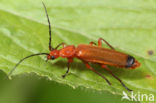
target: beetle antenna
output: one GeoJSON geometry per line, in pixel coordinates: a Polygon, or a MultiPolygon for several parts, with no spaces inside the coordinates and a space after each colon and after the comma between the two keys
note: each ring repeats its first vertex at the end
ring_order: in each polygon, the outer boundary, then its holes
{"type": "Polygon", "coordinates": [[[36,53],[38,54],[33,54],[25,57],[19,61],[9,73],[8,76],[9,77],[13,72],[20,63],[26,59],[34,56],[43,55],[48,55],[48,53],[36,53]]]}
{"type": "Polygon", "coordinates": [[[49,27],[49,48],[50,52],[51,50],[55,50],[54,49],[51,44],[51,25],[47,11],[45,4],[44,4],[42,0],[42,3],[44,7],[47,19],[49,27]]]}

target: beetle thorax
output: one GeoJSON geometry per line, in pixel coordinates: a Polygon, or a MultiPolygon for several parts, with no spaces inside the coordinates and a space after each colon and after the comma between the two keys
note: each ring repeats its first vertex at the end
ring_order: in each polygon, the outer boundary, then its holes
{"type": "Polygon", "coordinates": [[[75,46],[71,45],[69,46],[67,46],[61,49],[59,52],[60,57],[66,58],[64,57],[69,58],[73,58],[75,55],[75,46]]]}

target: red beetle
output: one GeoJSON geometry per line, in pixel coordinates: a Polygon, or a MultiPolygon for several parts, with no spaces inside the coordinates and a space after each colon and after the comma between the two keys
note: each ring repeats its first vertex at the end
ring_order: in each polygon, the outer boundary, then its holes
{"type": "Polygon", "coordinates": [[[111,84],[106,77],[105,77],[88,64],[91,63],[96,63],[100,65],[101,65],[102,68],[104,68],[114,77],[121,83],[123,87],[127,89],[129,91],[131,91],[132,90],[127,87],[126,87],[124,83],[116,76],[112,73],[112,71],[106,66],[108,65],[116,67],[132,69],[134,69],[140,66],[140,63],[133,57],[127,54],[120,52],[116,51],[107,41],[99,37],[98,44],[97,46],[96,43],[92,42],[89,43],[91,44],[81,44],[76,47],[77,46],[71,45],[67,45],[64,43],[62,43],[58,44],[54,49],[51,45],[51,26],[47,11],[45,6],[44,3],[43,4],[46,14],[49,26],[49,47],[50,53],[40,53],[34,54],[27,56],[19,61],[11,71],[9,74],[10,76],[12,73],[21,62],[26,59],[33,56],[42,55],[47,55],[47,60],[53,60],[59,57],[66,58],[68,59],[68,68],[65,74],[61,76],[64,78],[67,75],[69,71],[70,63],[73,62],[73,58],[77,58],[83,61],[84,64],[85,62],[86,67],[94,72],[100,76],[104,79],[105,79],[108,84],[111,85],[111,84]],[[102,41],[106,43],[110,48],[110,49],[102,47],[102,41]],[[57,50],[59,49],[57,48],[61,46],[62,46],[62,49],[57,50]]]}

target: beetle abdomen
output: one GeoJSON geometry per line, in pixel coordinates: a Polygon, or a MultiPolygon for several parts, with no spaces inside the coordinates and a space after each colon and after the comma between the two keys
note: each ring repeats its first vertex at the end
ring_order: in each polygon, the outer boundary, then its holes
{"type": "Polygon", "coordinates": [[[88,62],[92,62],[96,63],[105,64],[116,66],[123,67],[129,67],[133,64],[132,57],[124,53],[119,52],[111,49],[103,48],[98,46],[94,46],[82,44],[80,46],[79,44],[77,48],[76,49],[76,57],[84,61],[88,62]]]}

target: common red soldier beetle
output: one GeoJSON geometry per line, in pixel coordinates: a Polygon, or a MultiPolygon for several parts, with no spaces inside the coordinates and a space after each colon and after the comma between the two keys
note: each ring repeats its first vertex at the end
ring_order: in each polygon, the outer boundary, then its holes
{"type": "Polygon", "coordinates": [[[116,67],[123,68],[134,69],[140,66],[140,63],[133,57],[129,55],[115,50],[116,49],[112,46],[105,40],[99,37],[98,44],[97,46],[95,42],[90,42],[90,44],[81,44],[77,46],[71,45],[67,45],[64,43],[62,43],[58,44],[54,49],[51,44],[51,26],[49,18],[45,4],[43,3],[47,19],[49,26],[49,49],[50,53],[40,53],[34,54],[27,56],[20,60],[10,72],[8,75],[11,75],[12,73],[21,62],[30,57],[41,55],[46,55],[47,57],[47,61],[57,59],[58,57],[67,58],[68,60],[67,70],[66,73],[62,76],[64,79],[69,72],[69,69],[70,65],[73,61],[73,58],[77,58],[83,61],[84,64],[85,62],[86,67],[100,76],[104,79],[105,79],[108,84],[111,85],[111,84],[108,79],[99,72],[92,67],[91,67],[89,63],[95,63],[101,65],[101,67],[106,69],[109,73],[121,83],[123,87],[127,89],[129,91],[133,91],[127,87],[119,78],[112,73],[112,71],[106,66],[108,65],[116,67]],[[102,42],[105,42],[110,48],[110,49],[102,47],[102,42]],[[57,49],[61,46],[63,47],[61,49],[57,49]]]}

